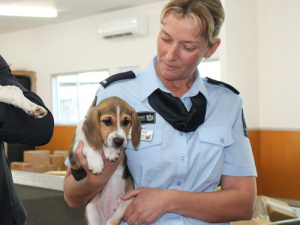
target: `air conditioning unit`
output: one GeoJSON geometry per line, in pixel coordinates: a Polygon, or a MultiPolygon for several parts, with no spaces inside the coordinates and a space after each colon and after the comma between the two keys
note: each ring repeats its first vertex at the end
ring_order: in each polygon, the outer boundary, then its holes
{"type": "Polygon", "coordinates": [[[148,33],[148,20],[147,16],[134,16],[136,17],[127,18],[120,20],[108,22],[100,24],[99,28],[99,32],[102,37],[106,38],[110,38],[126,36],[135,35],[147,35],[148,33]]]}

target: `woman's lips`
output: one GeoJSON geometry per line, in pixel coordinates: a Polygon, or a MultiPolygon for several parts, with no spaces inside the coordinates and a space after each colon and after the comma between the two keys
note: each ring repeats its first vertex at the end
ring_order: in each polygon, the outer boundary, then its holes
{"type": "Polygon", "coordinates": [[[178,67],[177,66],[168,64],[164,62],[166,69],[177,69],[178,67]]]}

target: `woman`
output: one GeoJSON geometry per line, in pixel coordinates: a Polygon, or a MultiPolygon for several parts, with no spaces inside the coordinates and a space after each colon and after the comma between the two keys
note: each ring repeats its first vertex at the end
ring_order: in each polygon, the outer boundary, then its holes
{"type": "MultiPolygon", "coordinates": [[[[226,224],[231,221],[251,219],[253,214],[253,207],[256,194],[256,186],[255,182],[256,170],[249,140],[242,113],[242,101],[236,90],[229,85],[200,77],[197,67],[203,58],[208,58],[212,56],[220,44],[218,35],[224,19],[224,12],[220,0],[171,0],[165,7],[161,14],[161,28],[157,40],[157,55],[145,70],[136,74],[136,78],[114,82],[113,78],[103,82],[97,93],[97,104],[103,99],[113,95],[120,97],[129,103],[137,112],[150,115],[152,120],[142,122],[142,129],[153,131],[152,142],[142,141],[138,151],[134,151],[129,144],[125,152],[127,156],[129,169],[133,176],[136,189],[130,191],[120,198],[124,200],[135,197],[134,201],[127,209],[123,220],[130,224],[207,224],[211,223],[226,224]],[[222,191],[214,191],[220,183],[222,191]]],[[[116,168],[114,164],[106,161],[103,173],[98,177],[91,174],[86,167],[86,161],[81,153],[82,145],[77,148],[77,156],[87,173],[87,177],[76,184],[69,170],[66,176],[64,184],[66,201],[71,206],[86,204],[106,183],[111,174],[111,168],[116,168]]],[[[130,73],[126,73],[124,76],[132,77],[130,73]]]]}

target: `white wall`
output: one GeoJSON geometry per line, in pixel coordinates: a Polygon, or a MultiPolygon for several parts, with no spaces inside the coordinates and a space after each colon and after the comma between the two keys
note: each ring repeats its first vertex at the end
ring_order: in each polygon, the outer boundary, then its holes
{"type": "Polygon", "coordinates": [[[244,102],[244,106],[243,106],[248,128],[256,129],[259,128],[260,123],[259,118],[259,84],[258,61],[258,51],[257,28],[257,6],[255,0],[225,0],[224,4],[225,12],[225,21],[222,35],[221,33],[222,45],[220,55],[222,79],[233,86],[238,90],[239,90],[244,102]]]}
{"type": "Polygon", "coordinates": [[[0,53],[12,67],[12,70],[28,70],[36,71],[37,77],[37,92],[44,101],[47,106],[51,106],[51,75],[55,74],[95,70],[100,69],[109,69],[111,75],[117,72],[117,67],[134,66],[140,66],[141,70],[145,68],[156,53],[156,38],[160,27],[159,16],[161,10],[166,2],[163,2],[135,8],[122,10],[73,21],[52,25],[4,35],[0,35],[0,53]],[[138,14],[143,14],[148,15],[149,23],[149,33],[147,36],[133,37],[128,37],[116,39],[103,39],[98,32],[98,27],[101,22],[120,19],[126,17],[131,17],[138,14]]]}
{"type": "Polygon", "coordinates": [[[299,101],[300,91],[299,85],[300,81],[299,73],[300,69],[299,55],[300,49],[299,39],[300,35],[300,23],[299,25],[300,16],[299,12],[300,6],[300,0],[257,0],[258,6],[258,28],[259,34],[258,38],[259,42],[259,60],[260,104],[260,126],[263,128],[290,130],[299,130],[300,126],[300,105],[299,101]]]}
{"type": "MultiPolygon", "coordinates": [[[[299,22],[300,16],[298,12],[300,5],[300,0],[224,0],[226,15],[225,23],[221,35],[222,43],[217,54],[221,61],[222,79],[239,90],[244,100],[244,107],[248,128],[253,129],[300,129],[300,104],[296,101],[299,94],[298,84],[300,79],[297,75],[300,68],[298,58],[300,47],[298,40],[300,35],[299,22]]],[[[167,1],[165,2],[103,14],[87,18],[4,35],[0,35],[0,54],[11,64],[13,70],[32,70],[37,72],[37,92],[45,102],[47,106],[51,106],[51,75],[55,74],[94,70],[99,69],[109,69],[111,74],[117,73],[117,67],[138,66],[143,70],[156,53],[156,39],[159,28],[159,13],[167,1]],[[130,37],[106,40],[101,38],[97,31],[98,25],[102,22],[131,16],[136,14],[144,14],[149,16],[149,35],[142,37],[130,37]]]]}

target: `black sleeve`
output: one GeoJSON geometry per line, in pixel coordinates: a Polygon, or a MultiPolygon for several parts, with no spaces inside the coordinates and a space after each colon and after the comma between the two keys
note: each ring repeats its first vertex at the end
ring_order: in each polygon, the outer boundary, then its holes
{"type": "Polygon", "coordinates": [[[53,134],[54,125],[54,121],[53,117],[51,113],[44,104],[42,100],[34,93],[25,89],[23,86],[18,83],[16,78],[12,74],[10,68],[0,54],[0,85],[4,86],[9,85],[14,85],[18,87],[22,90],[25,97],[36,104],[41,106],[45,108],[48,112],[46,116],[40,119],[37,119],[27,115],[22,109],[17,108],[12,105],[5,104],[0,102],[0,140],[10,143],[17,143],[35,145],[33,146],[43,145],[47,144],[51,139],[53,134]]]}

